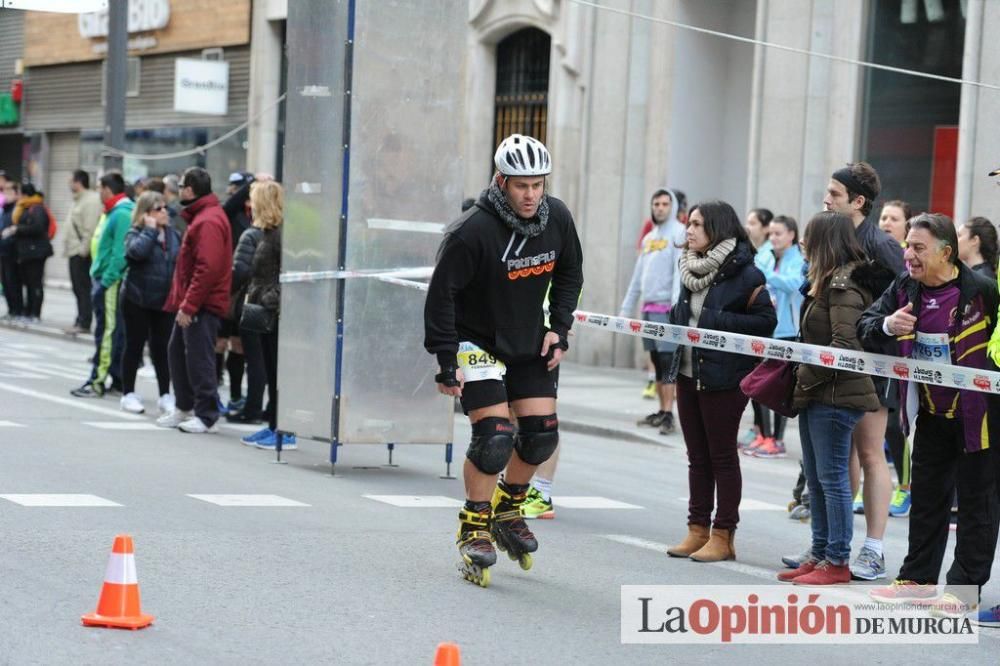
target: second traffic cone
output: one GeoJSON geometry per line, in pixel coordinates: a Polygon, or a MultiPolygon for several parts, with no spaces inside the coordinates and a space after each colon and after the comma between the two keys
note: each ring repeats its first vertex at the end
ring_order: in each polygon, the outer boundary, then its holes
{"type": "Polygon", "coordinates": [[[117,535],[114,542],[96,612],[82,615],[82,623],[86,626],[98,626],[134,629],[146,627],[153,622],[155,617],[141,613],[140,596],[135,563],[133,541],[129,535],[117,535]]]}
{"type": "Polygon", "coordinates": [[[459,646],[454,643],[440,643],[437,649],[434,662],[434,666],[460,666],[460,653],[459,646]]]}

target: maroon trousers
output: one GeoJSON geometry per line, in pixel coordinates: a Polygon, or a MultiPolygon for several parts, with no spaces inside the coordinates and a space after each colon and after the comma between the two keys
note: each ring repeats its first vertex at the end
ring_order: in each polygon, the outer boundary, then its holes
{"type": "Polygon", "coordinates": [[[688,523],[707,527],[711,525],[719,529],[735,529],[739,520],[738,508],[741,500],[742,482],[737,441],[740,421],[749,398],[738,388],[721,391],[697,391],[694,379],[677,375],[677,399],[678,415],[686,445],[689,463],[689,488],[690,494],[688,523]],[[714,523],[712,517],[717,492],[718,502],[714,523]]]}

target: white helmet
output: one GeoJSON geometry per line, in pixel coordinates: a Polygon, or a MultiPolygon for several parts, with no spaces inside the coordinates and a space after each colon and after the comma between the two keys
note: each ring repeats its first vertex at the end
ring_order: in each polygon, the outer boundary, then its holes
{"type": "Polygon", "coordinates": [[[495,153],[494,162],[497,169],[503,176],[542,176],[550,174],[552,170],[551,156],[545,146],[539,141],[529,136],[513,134],[502,141],[495,153]]]}

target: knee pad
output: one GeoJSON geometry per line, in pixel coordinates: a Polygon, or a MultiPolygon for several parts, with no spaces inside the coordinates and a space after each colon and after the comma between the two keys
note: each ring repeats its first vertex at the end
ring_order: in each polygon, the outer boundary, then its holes
{"type": "Polygon", "coordinates": [[[665,383],[674,360],[674,352],[659,352],[655,370],[656,374],[656,378],[658,382],[665,383]]]}
{"type": "Polygon", "coordinates": [[[538,465],[549,459],[555,451],[559,441],[557,416],[553,414],[545,416],[527,416],[519,418],[519,431],[516,438],[515,448],[521,460],[530,465],[538,465]]]}
{"type": "Polygon", "coordinates": [[[500,473],[506,466],[514,449],[514,427],[508,419],[496,417],[487,417],[472,425],[473,435],[466,456],[479,471],[485,474],[494,475],[500,473]]]}

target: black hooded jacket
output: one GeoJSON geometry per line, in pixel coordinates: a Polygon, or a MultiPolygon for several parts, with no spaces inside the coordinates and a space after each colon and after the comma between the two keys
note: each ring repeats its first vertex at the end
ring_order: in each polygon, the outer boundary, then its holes
{"type": "Polygon", "coordinates": [[[546,330],[557,332],[564,349],[583,284],[582,252],[572,216],[563,202],[549,195],[549,221],[541,235],[529,238],[513,232],[506,226],[486,197],[482,198],[446,229],[425,303],[425,349],[438,357],[441,368],[457,367],[456,355],[461,341],[470,341],[508,364],[522,363],[538,358],[546,330]],[[550,326],[545,328],[543,306],[547,291],[549,295],[550,326]]]}
{"type": "MultiPolygon", "coordinates": [[[[765,276],[753,263],[754,254],[748,243],[741,241],[721,265],[706,295],[697,324],[700,328],[766,337],[770,337],[777,325],[777,316],[769,294],[765,287],[765,276]]],[[[735,389],[741,381],[758,364],[759,359],[752,356],[695,347],[691,349],[694,379],[699,390],[708,391],[735,389]]],[[[682,283],[678,302],[671,311],[669,320],[672,325],[690,326],[691,309],[690,304],[691,290],[682,283]]],[[[667,380],[673,382],[679,371],[683,349],[677,349],[667,380]]]]}

